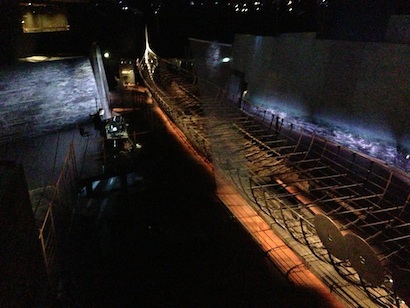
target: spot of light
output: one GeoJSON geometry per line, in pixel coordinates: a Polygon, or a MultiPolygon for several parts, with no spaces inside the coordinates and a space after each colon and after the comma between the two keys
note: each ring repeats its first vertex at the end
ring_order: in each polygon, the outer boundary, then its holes
{"type": "Polygon", "coordinates": [[[326,0],[322,0],[320,3],[321,6],[328,7],[328,1],[326,0]]]}
{"type": "Polygon", "coordinates": [[[224,57],[222,60],[223,63],[227,63],[230,62],[230,58],[228,57],[224,57]]]}
{"type": "Polygon", "coordinates": [[[31,56],[23,58],[19,58],[19,61],[29,62],[33,63],[55,61],[67,59],[74,58],[76,57],[52,57],[36,55],[32,55],[34,56],[31,56]]]}
{"type": "Polygon", "coordinates": [[[130,74],[134,71],[131,69],[127,70],[122,70],[121,73],[125,75],[130,74]]]}
{"type": "Polygon", "coordinates": [[[105,52],[103,56],[105,56],[103,57],[107,59],[110,58],[110,53],[109,52],[105,52]]]}

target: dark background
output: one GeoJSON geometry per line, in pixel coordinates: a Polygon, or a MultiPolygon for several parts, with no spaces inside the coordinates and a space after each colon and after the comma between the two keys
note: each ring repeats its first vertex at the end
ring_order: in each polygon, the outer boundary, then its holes
{"type": "Polygon", "coordinates": [[[0,2],[0,63],[9,63],[20,57],[35,54],[87,54],[92,43],[97,42],[104,49],[109,49],[114,57],[137,58],[141,56],[144,49],[144,27],[148,26],[152,47],[161,57],[177,57],[190,56],[188,45],[189,37],[232,44],[235,33],[246,33],[265,36],[273,36],[286,32],[317,32],[318,38],[358,41],[383,41],[385,30],[391,14],[410,14],[410,3],[405,0],[309,0],[293,1],[292,10],[289,11],[288,1],[260,1],[265,4],[260,11],[250,10],[246,13],[235,13],[232,7],[226,5],[227,1],[219,1],[217,6],[214,1],[201,1],[204,5],[199,5],[199,1],[193,1],[198,5],[189,5],[189,1],[154,1],[132,0],[114,1],[108,0],[79,3],[57,3],[52,5],[63,5],[66,9],[71,30],[67,32],[22,34],[20,20],[20,10],[17,0],[5,0],[0,2]]]}

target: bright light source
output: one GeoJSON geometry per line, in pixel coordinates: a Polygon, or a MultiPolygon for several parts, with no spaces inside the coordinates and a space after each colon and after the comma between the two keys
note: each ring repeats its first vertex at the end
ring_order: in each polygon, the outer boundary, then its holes
{"type": "Polygon", "coordinates": [[[222,60],[223,63],[227,63],[230,62],[230,58],[228,57],[224,57],[222,60]]]}
{"type": "Polygon", "coordinates": [[[110,53],[109,52],[105,52],[103,56],[105,56],[103,57],[107,59],[110,58],[110,53]]]}

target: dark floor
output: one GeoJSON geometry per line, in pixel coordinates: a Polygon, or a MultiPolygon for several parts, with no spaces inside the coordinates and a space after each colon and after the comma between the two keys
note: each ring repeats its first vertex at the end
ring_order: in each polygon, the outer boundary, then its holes
{"type": "Polygon", "coordinates": [[[328,307],[314,293],[292,287],[272,265],[242,228],[214,196],[214,180],[160,124],[150,132],[139,139],[143,147],[133,169],[135,184],[107,193],[96,193],[84,199],[75,215],[66,254],[66,263],[71,281],[68,295],[72,304],[78,307],[239,307],[328,307]]]}

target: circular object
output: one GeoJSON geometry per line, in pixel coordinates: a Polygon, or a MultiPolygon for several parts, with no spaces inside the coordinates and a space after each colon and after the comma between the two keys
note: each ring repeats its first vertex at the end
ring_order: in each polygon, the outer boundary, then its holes
{"type": "Polygon", "coordinates": [[[393,288],[398,297],[408,304],[409,302],[410,304],[410,270],[402,269],[394,273],[393,278],[393,288]]]}
{"type": "Polygon", "coordinates": [[[385,273],[380,261],[374,251],[367,242],[358,235],[349,233],[345,235],[346,242],[348,247],[349,255],[349,259],[352,266],[357,272],[360,276],[360,277],[373,286],[379,286],[384,283],[385,273]]]}
{"type": "Polygon", "coordinates": [[[316,214],[313,222],[317,233],[319,237],[323,244],[330,254],[339,259],[345,261],[348,257],[348,251],[345,239],[344,237],[336,225],[331,219],[326,216],[322,214],[316,214]]]}

